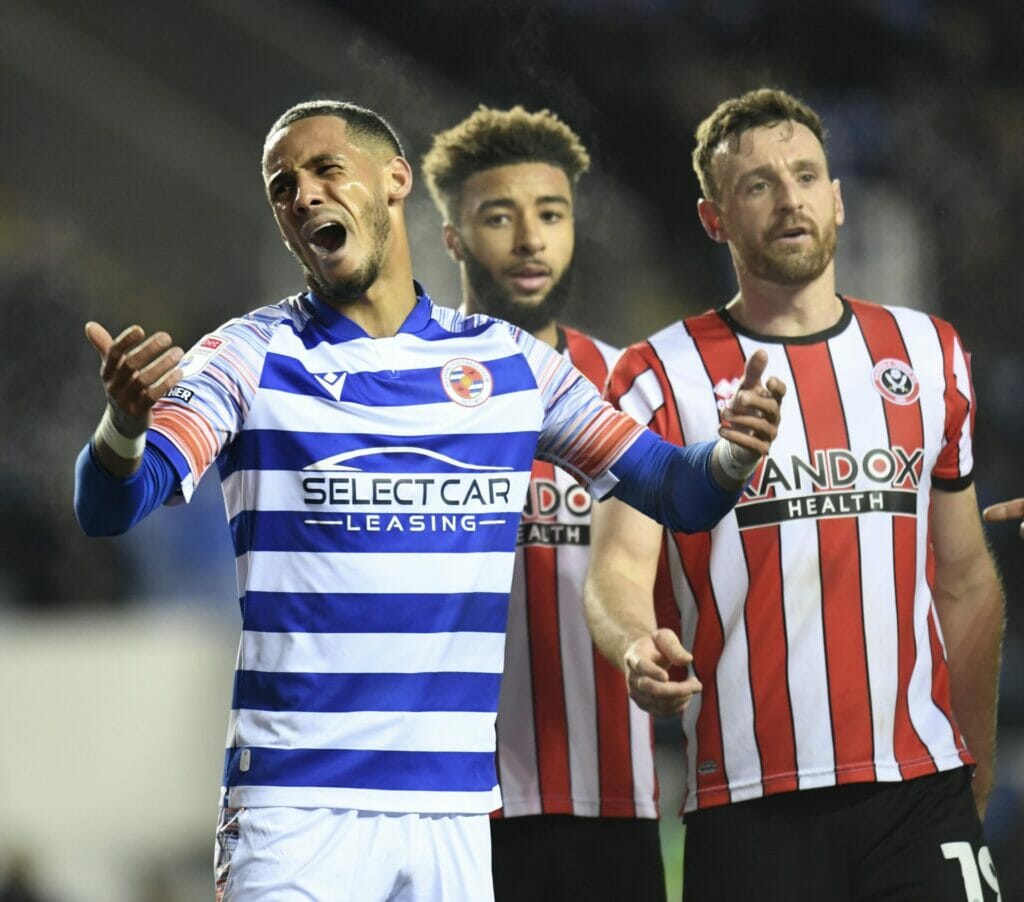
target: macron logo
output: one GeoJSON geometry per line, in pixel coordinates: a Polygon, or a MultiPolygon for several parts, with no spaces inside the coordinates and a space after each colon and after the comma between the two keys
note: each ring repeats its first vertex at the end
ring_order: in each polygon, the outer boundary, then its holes
{"type": "Polygon", "coordinates": [[[341,395],[347,374],[343,371],[341,372],[332,372],[312,374],[317,381],[336,401],[340,401],[341,395]]]}

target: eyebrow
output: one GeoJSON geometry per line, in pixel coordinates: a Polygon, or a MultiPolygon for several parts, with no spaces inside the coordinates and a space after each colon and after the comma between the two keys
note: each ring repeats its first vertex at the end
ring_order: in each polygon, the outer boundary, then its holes
{"type": "MultiPolygon", "coordinates": [[[[485,211],[489,209],[504,207],[513,207],[516,205],[514,199],[502,197],[500,198],[494,198],[483,201],[477,208],[477,212],[485,211]]],[[[545,195],[535,199],[535,205],[550,204],[561,204],[567,206],[571,205],[569,198],[561,195],[545,195]]]]}
{"type": "MultiPolygon", "coordinates": [[[[746,180],[752,177],[773,175],[775,171],[775,167],[769,164],[765,164],[743,173],[738,177],[741,181],[746,180]]],[[[820,162],[809,158],[794,161],[788,168],[791,170],[796,170],[813,169],[817,171],[822,171],[823,167],[820,162]]]]}
{"type": "MultiPolygon", "coordinates": [[[[324,152],[316,155],[305,161],[299,168],[307,169],[312,168],[327,162],[335,162],[348,163],[348,158],[339,153],[328,153],[324,152]]],[[[292,170],[290,169],[279,169],[268,179],[267,184],[268,189],[271,188],[282,179],[287,177],[292,170]]]]}

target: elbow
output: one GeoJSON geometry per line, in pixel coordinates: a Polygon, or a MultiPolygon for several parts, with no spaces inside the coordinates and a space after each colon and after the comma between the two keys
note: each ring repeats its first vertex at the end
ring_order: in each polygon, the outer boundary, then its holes
{"type": "Polygon", "coordinates": [[[83,532],[87,537],[93,538],[117,536],[126,532],[129,527],[113,524],[101,517],[96,517],[84,511],[76,509],[76,517],[83,532]]]}
{"type": "Polygon", "coordinates": [[[712,530],[723,518],[725,514],[713,515],[695,516],[696,511],[688,511],[685,516],[680,517],[676,522],[667,524],[672,531],[691,535],[712,530]]]}

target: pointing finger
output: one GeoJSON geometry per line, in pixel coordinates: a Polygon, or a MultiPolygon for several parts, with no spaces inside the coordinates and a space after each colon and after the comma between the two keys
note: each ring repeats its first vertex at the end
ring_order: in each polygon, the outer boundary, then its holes
{"type": "Polygon", "coordinates": [[[767,352],[763,349],[759,349],[746,360],[744,371],[744,375],[738,390],[753,388],[759,383],[768,363],[768,357],[767,352]]]}

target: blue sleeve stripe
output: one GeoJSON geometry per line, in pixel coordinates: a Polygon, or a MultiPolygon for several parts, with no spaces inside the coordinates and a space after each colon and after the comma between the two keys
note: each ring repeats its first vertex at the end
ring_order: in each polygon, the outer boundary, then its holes
{"type": "Polygon", "coordinates": [[[236,556],[252,551],[279,551],[380,553],[384,542],[389,553],[447,553],[510,552],[515,550],[520,512],[475,514],[415,513],[409,514],[344,512],[312,509],[305,511],[245,511],[233,518],[230,525],[236,556]]]}
{"type": "Polygon", "coordinates": [[[236,672],[232,707],[237,709],[316,712],[407,711],[441,711],[496,712],[501,674],[456,672],[418,673],[375,673],[361,674],[281,673],[241,670],[236,672]]]}
{"type": "Polygon", "coordinates": [[[459,593],[431,595],[275,593],[249,591],[242,600],[245,630],[266,632],[363,633],[503,632],[506,626],[508,607],[508,593],[459,593]]]}
{"type": "Polygon", "coordinates": [[[249,748],[247,771],[240,769],[241,749],[226,749],[224,782],[226,786],[315,786],[405,791],[482,792],[491,790],[496,782],[493,752],[347,750],[289,749],[249,748]]]}
{"type": "Polygon", "coordinates": [[[715,440],[679,447],[666,442],[647,429],[627,450],[610,470],[619,481],[611,493],[673,531],[695,533],[711,529],[735,506],[742,494],[742,489],[732,493],[718,486],[712,475],[710,464],[715,440]]]}

